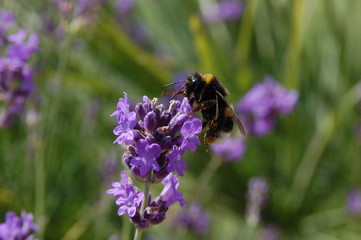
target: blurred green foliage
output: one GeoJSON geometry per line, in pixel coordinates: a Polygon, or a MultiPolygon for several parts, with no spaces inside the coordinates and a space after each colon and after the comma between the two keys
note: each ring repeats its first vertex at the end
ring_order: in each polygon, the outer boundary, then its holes
{"type": "MultiPolygon", "coordinates": [[[[260,239],[262,226],[272,224],[278,227],[282,239],[361,239],[360,219],[347,216],[345,208],[347,191],[352,187],[361,185],[361,137],[355,133],[360,120],[359,93],[357,88],[361,73],[361,1],[357,0],[246,0],[244,14],[239,22],[206,23],[199,17],[200,7],[213,1],[137,0],[132,10],[130,20],[143,24],[146,36],[146,44],[138,44],[130,36],[125,25],[119,24],[113,1],[109,0],[96,14],[97,18],[92,24],[75,29],[68,23],[55,19],[66,31],[64,39],[57,39],[43,28],[47,16],[57,16],[57,11],[49,1],[33,0],[29,1],[5,0],[0,6],[15,13],[19,25],[41,35],[40,51],[32,61],[35,70],[36,96],[26,106],[39,113],[39,120],[34,123],[19,121],[12,127],[0,130],[0,215],[9,210],[34,212],[37,222],[41,228],[40,239],[106,239],[115,233],[127,240],[134,231],[126,216],[116,216],[116,206],[111,196],[106,196],[104,191],[110,187],[110,182],[104,182],[101,175],[102,162],[109,156],[115,156],[121,165],[122,148],[113,144],[115,120],[108,116],[115,110],[118,98],[126,91],[133,102],[141,100],[141,96],[161,97],[163,85],[172,81],[176,74],[196,71],[214,73],[231,92],[230,101],[235,103],[255,83],[261,81],[265,75],[272,75],[285,86],[299,91],[300,97],[296,110],[291,114],[280,118],[275,132],[264,138],[247,138],[247,151],[241,163],[223,163],[216,169],[204,188],[205,195],[201,198],[195,194],[199,189],[199,178],[212,157],[202,146],[195,154],[187,154],[186,159],[189,169],[180,180],[180,188],[188,202],[200,201],[211,217],[211,227],[206,239],[260,239]],[[244,219],[246,201],[245,194],[248,179],[254,176],[264,176],[270,184],[270,197],[262,212],[262,224],[255,228],[248,226],[244,219]]],[[[185,231],[172,231],[172,215],[181,209],[176,205],[165,222],[147,231],[148,236],[160,236],[167,239],[197,239],[196,235],[185,231]]],[[[113,181],[120,179],[117,173],[112,177],[113,181]]]]}

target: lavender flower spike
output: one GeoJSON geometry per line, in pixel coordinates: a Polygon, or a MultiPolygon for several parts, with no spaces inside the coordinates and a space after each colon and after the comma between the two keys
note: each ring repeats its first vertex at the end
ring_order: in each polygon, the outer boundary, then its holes
{"type": "Polygon", "coordinates": [[[357,189],[353,189],[348,193],[347,198],[347,208],[349,215],[354,216],[356,216],[361,215],[361,191],[357,189]]]}
{"type": "Polygon", "coordinates": [[[144,193],[139,191],[131,182],[129,178],[123,170],[122,175],[122,181],[112,183],[113,188],[105,192],[112,195],[117,198],[116,203],[119,207],[118,214],[122,215],[126,213],[130,216],[131,221],[136,227],[136,237],[143,231],[139,229],[145,229],[150,226],[158,224],[165,220],[167,212],[170,206],[177,202],[182,206],[186,203],[182,197],[182,193],[178,192],[179,181],[177,177],[171,173],[176,171],[178,175],[183,176],[183,172],[187,167],[186,163],[181,159],[186,150],[195,151],[200,142],[196,134],[202,130],[202,124],[200,120],[192,117],[190,113],[192,109],[186,97],[181,101],[171,100],[168,108],[161,104],[157,105],[158,99],[155,98],[151,100],[145,95],[142,102],[135,104],[134,112],[132,108],[126,92],[124,98],[120,98],[116,110],[112,115],[117,117],[117,122],[118,126],[114,128],[114,133],[118,136],[115,143],[126,145],[127,149],[123,155],[124,162],[130,171],[137,180],[144,184],[144,193]],[[164,188],[160,195],[152,201],[151,195],[149,194],[151,185],[161,182],[162,181],[164,188]]]}
{"type": "Polygon", "coordinates": [[[268,192],[268,185],[266,181],[262,178],[253,178],[248,181],[247,203],[247,215],[246,213],[247,223],[252,226],[256,226],[258,223],[260,219],[260,213],[261,207],[265,204],[268,192]]]}
{"type": "Polygon", "coordinates": [[[34,89],[34,84],[32,80],[33,71],[28,67],[27,63],[31,57],[38,49],[39,37],[35,34],[30,34],[29,36],[25,29],[16,29],[16,23],[13,14],[9,11],[0,10],[0,53],[4,53],[4,56],[0,56],[0,128],[11,125],[15,116],[22,114],[24,105],[27,100],[34,89]],[[13,33],[13,28],[18,31],[14,34],[9,34],[10,30],[10,27],[13,33]]]}
{"type": "Polygon", "coordinates": [[[247,132],[255,136],[262,136],[270,133],[275,127],[276,119],[277,115],[290,113],[294,108],[298,100],[298,91],[288,91],[275,81],[272,77],[269,76],[264,79],[263,83],[256,84],[241,100],[237,109],[247,130],[247,132]]]}
{"type": "Polygon", "coordinates": [[[13,212],[7,212],[5,215],[5,221],[4,223],[0,223],[0,239],[9,240],[18,239],[35,240],[35,237],[31,234],[35,232],[36,232],[38,228],[37,227],[34,223],[33,220],[33,216],[31,213],[27,213],[24,211],[22,211],[20,217],[16,216],[17,215],[13,212]]]}
{"type": "Polygon", "coordinates": [[[184,227],[191,231],[195,232],[198,236],[203,237],[207,234],[209,225],[209,217],[204,210],[201,205],[197,202],[193,202],[186,210],[177,215],[176,224],[178,227],[179,225],[184,227]]]}

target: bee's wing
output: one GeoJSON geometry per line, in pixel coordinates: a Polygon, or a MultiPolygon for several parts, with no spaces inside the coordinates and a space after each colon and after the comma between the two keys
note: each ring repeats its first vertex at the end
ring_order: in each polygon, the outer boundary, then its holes
{"type": "Polygon", "coordinates": [[[232,108],[233,115],[233,119],[237,125],[240,130],[240,131],[242,135],[246,135],[246,133],[242,123],[239,119],[237,115],[236,116],[236,112],[235,114],[232,108]]]}
{"type": "Polygon", "coordinates": [[[227,104],[227,108],[229,109],[232,114],[234,122],[235,122],[239,129],[242,135],[246,135],[245,129],[242,123],[239,119],[237,115],[234,111],[232,107],[231,106],[220,92],[216,91],[217,95],[222,99],[223,99],[226,104],[227,104]]]}

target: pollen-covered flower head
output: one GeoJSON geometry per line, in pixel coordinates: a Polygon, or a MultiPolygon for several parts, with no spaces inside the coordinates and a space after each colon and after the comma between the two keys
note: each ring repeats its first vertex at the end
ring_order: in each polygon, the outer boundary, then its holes
{"type": "Polygon", "coordinates": [[[290,91],[284,88],[279,84],[278,84],[274,78],[269,76],[264,79],[264,81],[255,85],[241,100],[237,109],[243,123],[244,123],[248,133],[252,135],[259,136],[265,135],[269,133],[274,129],[277,115],[290,113],[294,108],[298,100],[298,91],[290,91]]]}
{"type": "Polygon", "coordinates": [[[159,182],[167,176],[171,172],[176,171],[179,175],[183,175],[183,170],[188,169],[185,163],[181,158],[186,150],[195,151],[200,142],[197,135],[202,129],[202,121],[189,115],[192,108],[185,97],[182,102],[172,100],[167,108],[162,104],[157,104],[157,97],[151,100],[146,96],[143,97],[143,101],[136,104],[133,111],[126,92],[124,98],[120,98],[117,106],[117,110],[111,115],[117,117],[117,125],[114,130],[114,134],[118,136],[114,142],[118,144],[127,145],[127,150],[123,156],[126,165],[131,170],[132,174],[140,180],[154,183],[159,182]],[[152,179],[149,178],[152,172],[152,179]]]}

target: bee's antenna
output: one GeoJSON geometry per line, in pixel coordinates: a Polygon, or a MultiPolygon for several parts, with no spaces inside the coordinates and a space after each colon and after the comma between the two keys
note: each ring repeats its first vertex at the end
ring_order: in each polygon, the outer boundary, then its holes
{"type": "Polygon", "coordinates": [[[179,83],[186,82],[188,81],[186,80],[181,80],[183,81],[179,81],[168,84],[163,86],[164,87],[168,87],[179,83]]]}

